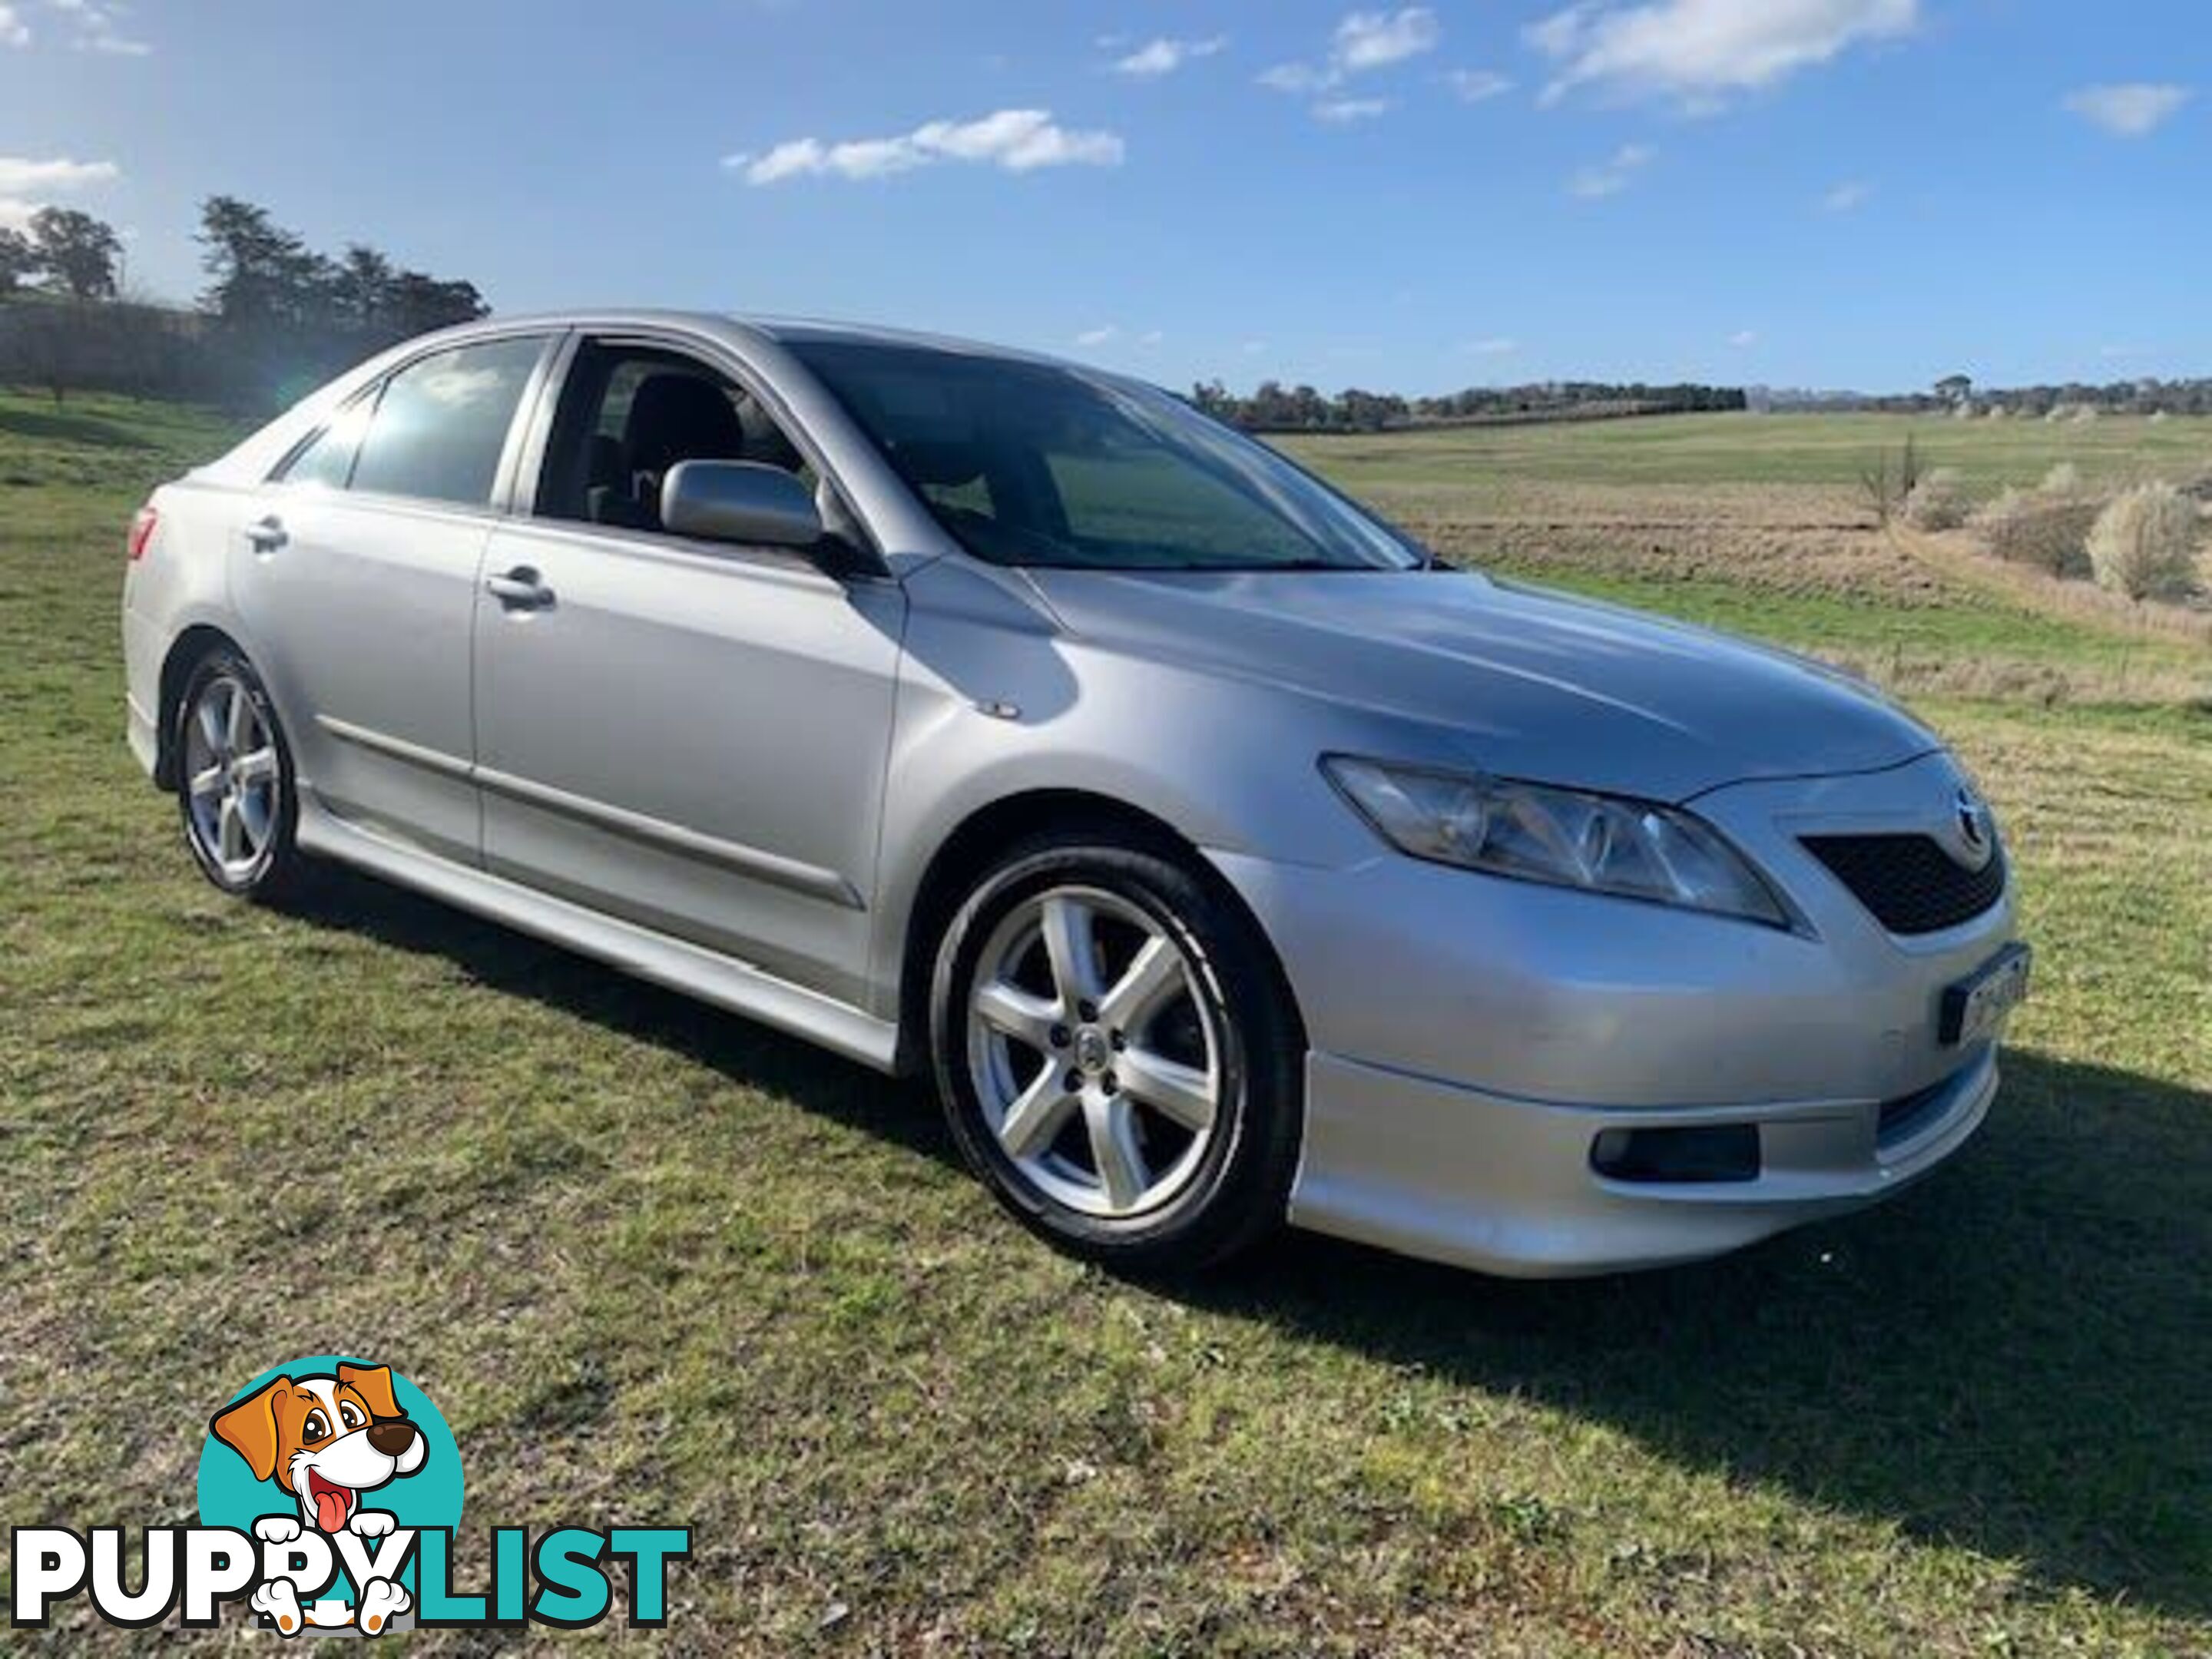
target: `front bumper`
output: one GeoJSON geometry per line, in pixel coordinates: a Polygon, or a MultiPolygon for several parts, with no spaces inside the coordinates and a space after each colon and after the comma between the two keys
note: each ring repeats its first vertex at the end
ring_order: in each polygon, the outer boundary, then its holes
{"type": "Polygon", "coordinates": [[[1956,798],[1956,767],[1940,753],[1875,775],[1741,784],[1700,797],[1693,808],[1723,830],[1787,890],[1808,925],[1796,932],[1425,865],[1387,852],[1346,869],[1303,868],[1224,853],[1214,860],[1267,929],[1297,994],[1309,1035],[1305,1136],[1290,1214],[1297,1224],[1498,1273],[1550,1276],[1651,1267],[1713,1255],[1792,1226],[1876,1202],[1924,1175],[1962,1146],[1984,1117],[1997,1085],[1994,1044],[1946,1045],[1938,1031],[1944,989],[1977,970],[2014,935],[2013,893],[1964,926],[1916,938],[1893,937],[1801,844],[1805,834],[1925,830],[1956,798]],[[1593,1158],[1607,1131],[1703,1129],[1752,1125],[1757,1165],[1750,1179],[1617,1179],[1593,1158]]]}
{"type": "Polygon", "coordinates": [[[1298,1225],[1409,1254],[1515,1277],[1565,1276],[1661,1266],[1719,1255],[1794,1226],[1866,1206],[1899,1192],[1952,1155],[1981,1124],[1998,1085],[1994,1048],[1985,1047],[1932,1091],[1915,1097],[1893,1133],[1882,1131],[1885,1102],[1831,1100],[1679,1110],[1600,1109],[1529,1102],[1316,1053],[1308,1061],[1306,1138],[1291,1216],[1298,1225]],[[1607,1130],[1705,1127],[1753,1125],[1759,1139],[1759,1173],[1751,1180],[1672,1182],[1607,1179],[1592,1166],[1593,1149],[1607,1130]]]}

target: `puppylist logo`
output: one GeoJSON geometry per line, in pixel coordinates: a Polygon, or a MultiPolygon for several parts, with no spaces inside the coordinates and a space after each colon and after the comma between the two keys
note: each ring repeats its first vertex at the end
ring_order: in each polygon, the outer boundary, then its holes
{"type": "Polygon", "coordinates": [[[442,1416],[421,1389],[386,1366],[334,1355],[300,1359],[263,1373],[212,1413],[198,1468],[199,1527],[146,1527],[139,1559],[125,1567],[124,1528],[15,1527],[10,1536],[13,1626],[45,1628],[59,1605],[83,1595],[98,1617],[122,1628],[151,1627],[176,1613],[183,1628],[216,1627],[225,1603],[241,1602],[258,1626],[289,1638],[310,1629],[374,1636],[412,1627],[590,1627],[613,1610],[612,1560],[629,1563],[628,1622],[648,1628],[666,1623],[666,1572],[690,1553],[688,1527],[553,1528],[533,1540],[523,1527],[493,1531],[491,1580],[479,1594],[455,1589],[452,1545],[464,1498],[459,1451],[442,1416]]]}

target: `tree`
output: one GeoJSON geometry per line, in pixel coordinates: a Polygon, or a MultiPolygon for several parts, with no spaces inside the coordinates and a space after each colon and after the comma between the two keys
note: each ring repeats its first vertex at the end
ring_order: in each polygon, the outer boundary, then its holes
{"type": "Polygon", "coordinates": [[[1936,397],[1948,403],[1955,404],[1965,402],[1971,395],[1973,384],[1970,376],[1961,374],[1954,374],[1945,377],[1936,383],[1933,389],[1936,397]]]}
{"type": "Polygon", "coordinates": [[[249,329],[273,325],[299,326],[321,322],[332,307],[337,274],[329,262],[308,250],[295,234],[272,224],[267,210],[234,198],[214,197],[204,203],[199,240],[204,249],[202,264],[214,279],[201,302],[230,327],[249,329]]]}
{"type": "Polygon", "coordinates": [[[39,255],[28,239],[20,232],[8,227],[0,227],[0,298],[11,295],[23,280],[35,273],[40,267],[39,255]]]}
{"type": "Polygon", "coordinates": [[[361,244],[351,244],[334,267],[333,293],[340,314],[350,325],[368,332],[380,325],[391,299],[395,274],[390,260],[377,249],[361,244]]]}
{"type": "Polygon", "coordinates": [[[50,206],[40,209],[30,219],[30,239],[39,266],[54,286],[78,301],[112,298],[117,288],[117,265],[122,252],[120,240],[111,227],[82,210],[50,206]]]}

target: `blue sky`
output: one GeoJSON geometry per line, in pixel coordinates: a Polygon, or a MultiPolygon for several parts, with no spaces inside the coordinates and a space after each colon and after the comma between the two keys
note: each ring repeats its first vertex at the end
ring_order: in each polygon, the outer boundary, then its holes
{"type": "Polygon", "coordinates": [[[0,223],[46,200],[88,208],[127,231],[133,283],[180,299],[201,285],[191,235],[199,198],[224,191],[259,202],[319,247],[368,240],[413,265],[476,280],[502,311],[611,301],[845,316],[957,331],[1085,356],[1177,385],[1203,375],[1418,392],[1557,376],[1905,388],[1957,369],[1990,383],[2212,373],[2212,33],[2201,0],[1445,0],[1413,7],[1290,0],[632,0],[588,6],[526,0],[391,0],[338,9],[255,0],[0,0],[0,223]]]}

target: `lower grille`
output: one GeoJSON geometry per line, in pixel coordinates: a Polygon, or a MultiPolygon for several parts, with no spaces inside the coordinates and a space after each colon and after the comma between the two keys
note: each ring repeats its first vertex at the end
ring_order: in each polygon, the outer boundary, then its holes
{"type": "Polygon", "coordinates": [[[1980,871],[1965,869],[1932,837],[1917,834],[1806,836],[1803,845],[1821,861],[1890,933],[1903,935],[1927,934],[1960,925],[1990,910],[2002,896],[2007,876],[2006,862],[2001,851],[1980,871]]]}
{"type": "Polygon", "coordinates": [[[1913,1093],[1883,1103],[1880,1109],[1877,1125],[1877,1146],[1885,1149],[1912,1137],[1944,1106],[1959,1078],[1954,1074],[1913,1093]]]}

